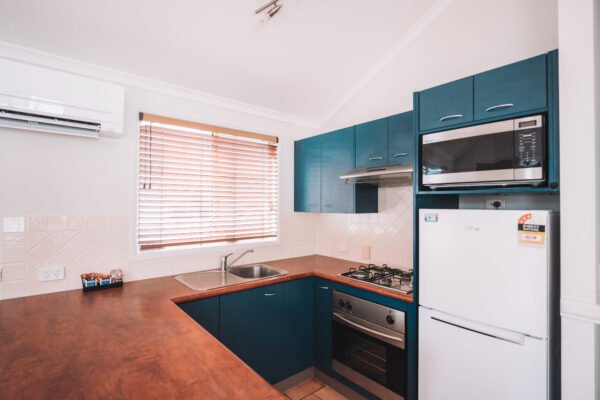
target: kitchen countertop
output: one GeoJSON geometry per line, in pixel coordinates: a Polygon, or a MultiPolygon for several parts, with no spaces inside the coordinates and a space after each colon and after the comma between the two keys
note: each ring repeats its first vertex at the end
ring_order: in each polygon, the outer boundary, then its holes
{"type": "Polygon", "coordinates": [[[223,294],[310,276],[317,276],[411,302],[413,297],[336,275],[359,263],[316,255],[273,261],[263,263],[289,271],[287,275],[200,292],[192,290],[174,280],[172,276],[125,283],[123,287],[87,293],[77,290],[0,301],[0,391],[2,399],[25,398],[132,398],[285,399],[282,395],[180,309],[176,303],[223,294]]]}

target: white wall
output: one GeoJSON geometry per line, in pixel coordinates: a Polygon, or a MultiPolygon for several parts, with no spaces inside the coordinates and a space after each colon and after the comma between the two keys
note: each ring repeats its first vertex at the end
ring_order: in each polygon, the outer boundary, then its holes
{"type": "Polygon", "coordinates": [[[249,112],[238,111],[160,92],[128,86],[126,90],[124,137],[117,139],[102,138],[98,140],[4,129],[0,130],[0,222],[6,217],[25,217],[25,232],[5,232],[0,250],[4,271],[1,296],[6,298],[79,288],[78,275],[84,272],[106,272],[115,267],[123,267],[127,281],[217,267],[220,254],[253,246],[229,246],[193,251],[172,251],[138,257],[135,253],[136,172],[137,168],[137,118],[140,111],[278,136],[280,140],[281,180],[281,238],[279,242],[260,247],[246,261],[275,259],[314,253],[314,214],[293,214],[293,139],[310,135],[308,128],[256,115],[249,112]],[[37,270],[43,266],[65,265],[66,280],[45,283],[37,282],[37,270]]]}
{"type": "Polygon", "coordinates": [[[561,305],[562,327],[562,399],[600,399],[600,242],[600,139],[600,3],[596,0],[558,0],[560,118],[561,140],[560,146],[561,168],[561,305]]]}

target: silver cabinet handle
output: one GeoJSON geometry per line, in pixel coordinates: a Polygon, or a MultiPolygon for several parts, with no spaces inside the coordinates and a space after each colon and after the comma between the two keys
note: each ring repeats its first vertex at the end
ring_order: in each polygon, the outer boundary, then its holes
{"type": "Polygon", "coordinates": [[[369,159],[370,161],[377,160],[382,160],[383,158],[382,156],[379,156],[375,157],[370,157],[369,159]]]}
{"type": "Polygon", "coordinates": [[[393,155],[393,157],[407,156],[409,154],[405,152],[406,153],[398,153],[393,155]]]}
{"type": "Polygon", "coordinates": [[[273,296],[277,294],[279,292],[273,292],[269,293],[265,293],[264,296],[273,296]]]}
{"type": "Polygon", "coordinates": [[[324,286],[319,286],[320,289],[328,290],[329,288],[330,287],[324,286]]]}
{"type": "Polygon", "coordinates": [[[440,117],[440,122],[443,121],[451,119],[460,118],[464,117],[463,116],[462,114],[455,114],[453,115],[448,115],[441,118],[440,117]]]}
{"type": "Polygon", "coordinates": [[[497,109],[513,107],[515,105],[511,103],[507,103],[505,104],[501,104],[489,107],[484,110],[486,112],[488,112],[497,109]]]}

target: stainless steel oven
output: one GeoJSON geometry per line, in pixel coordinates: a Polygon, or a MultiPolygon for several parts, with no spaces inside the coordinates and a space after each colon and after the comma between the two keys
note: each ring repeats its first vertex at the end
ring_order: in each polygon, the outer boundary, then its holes
{"type": "Polygon", "coordinates": [[[422,184],[431,188],[444,187],[479,186],[501,186],[518,185],[537,186],[546,181],[546,139],[544,118],[543,114],[528,117],[513,119],[422,135],[422,184]]]}
{"type": "Polygon", "coordinates": [[[332,366],[333,370],[358,385],[377,396],[386,399],[404,399],[406,392],[406,382],[407,378],[405,340],[405,313],[401,311],[336,291],[333,292],[332,323],[333,327],[332,332],[332,366]]]}

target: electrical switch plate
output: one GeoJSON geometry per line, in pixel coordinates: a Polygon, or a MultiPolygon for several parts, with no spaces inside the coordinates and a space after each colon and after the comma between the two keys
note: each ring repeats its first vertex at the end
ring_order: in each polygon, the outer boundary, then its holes
{"type": "Polygon", "coordinates": [[[362,247],[362,258],[366,260],[370,260],[371,256],[371,247],[367,245],[363,246],[362,247]]]}
{"type": "Polygon", "coordinates": [[[64,269],[63,265],[58,267],[46,267],[38,269],[38,281],[47,281],[64,279],[64,269]]]}
{"type": "Polygon", "coordinates": [[[338,247],[339,252],[344,253],[348,253],[349,250],[348,245],[349,244],[344,243],[340,243],[339,242],[338,247]]]}
{"type": "Polygon", "coordinates": [[[486,198],[485,201],[486,205],[486,209],[505,209],[506,207],[506,199],[496,198],[486,198]]]}

